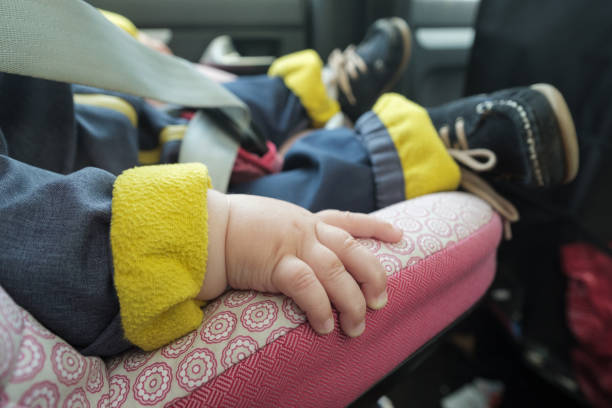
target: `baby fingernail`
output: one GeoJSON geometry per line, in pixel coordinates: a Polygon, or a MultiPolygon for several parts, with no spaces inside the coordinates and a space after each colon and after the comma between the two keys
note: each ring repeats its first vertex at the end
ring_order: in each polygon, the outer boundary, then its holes
{"type": "Polygon", "coordinates": [[[330,333],[333,331],[334,327],[334,320],[335,319],[331,318],[324,323],[323,328],[323,333],[326,334],[330,333]]]}
{"type": "Polygon", "coordinates": [[[346,333],[351,337],[355,337],[359,336],[364,332],[365,328],[365,321],[361,321],[350,333],[346,333]]]}
{"type": "Polygon", "coordinates": [[[372,309],[377,310],[382,308],[387,304],[388,300],[388,296],[386,291],[382,293],[377,297],[376,298],[371,306],[372,309]]]}

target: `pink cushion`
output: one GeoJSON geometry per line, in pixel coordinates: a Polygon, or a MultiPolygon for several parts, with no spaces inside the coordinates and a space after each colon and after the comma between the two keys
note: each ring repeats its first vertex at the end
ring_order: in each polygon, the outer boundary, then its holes
{"type": "Polygon", "coordinates": [[[399,244],[389,245],[370,240],[363,241],[379,258],[387,270],[389,303],[383,310],[368,312],[366,333],[357,339],[347,338],[338,328],[329,336],[317,336],[305,322],[217,376],[185,397],[175,402],[172,407],[267,407],[272,406],[331,407],[344,406],[354,400],[461,315],[483,295],[493,279],[496,265],[496,250],[501,237],[501,221],[488,205],[473,196],[462,193],[440,193],[419,198],[384,209],[375,214],[405,230],[404,238],[399,244]]]}
{"type": "Polygon", "coordinates": [[[10,401],[27,405],[36,400],[44,402],[44,406],[177,406],[343,406],[352,401],[462,314],[482,296],[494,276],[496,248],[501,236],[501,221],[483,201],[465,193],[442,193],[419,198],[381,210],[376,215],[394,223],[406,232],[400,244],[389,245],[370,240],[361,241],[378,255],[388,274],[389,305],[381,311],[368,311],[366,332],[358,339],[349,339],[338,330],[325,337],[316,335],[305,322],[304,315],[291,300],[282,296],[243,291],[230,292],[206,307],[206,317],[199,329],[155,352],[130,352],[107,361],[105,367],[98,358],[82,357],[64,342],[45,330],[26,312],[21,310],[0,288],[0,403],[10,401]]]}

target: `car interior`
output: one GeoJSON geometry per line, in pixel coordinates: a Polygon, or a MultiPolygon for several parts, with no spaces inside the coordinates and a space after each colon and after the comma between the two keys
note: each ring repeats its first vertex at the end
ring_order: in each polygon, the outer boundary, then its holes
{"type": "Polygon", "coordinates": [[[274,1],[231,1],[225,2],[186,0],[175,2],[156,2],[153,8],[152,3],[138,0],[129,1],[98,0],[90,2],[97,7],[114,11],[129,17],[140,29],[166,41],[175,54],[191,61],[198,61],[211,41],[221,35],[229,35],[237,51],[243,56],[279,56],[307,48],[315,49],[322,56],[328,56],[334,48],[343,48],[352,43],[357,43],[364,35],[369,25],[380,17],[396,15],[406,19],[413,33],[413,60],[397,89],[426,106],[433,105],[452,100],[462,95],[466,68],[474,36],[474,25],[479,2],[475,0],[443,1],[434,0],[388,1],[274,1]],[[340,20],[352,22],[349,24],[337,24],[340,20]]]}
{"type": "MultiPolygon", "coordinates": [[[[612,6],[603,0],[588,5],[578,0],[545,0],[538,2],[502,0],[86,0],[91,6],[120,14],[132,21],[139,31],[168,47],[176,55],[202,67],[226,72],[210,74],[221,82],[244,76],[265,74],[277,57],[305,49],[314,49],[325,62],[333,50],[359,43],[376,20],[394,15],[407,21],[411,34],[411,55],[408,67],[392,90],[425,107],[435,107],[468,96],[539,83],[551,83],[563,94],[573,117],[580,148],[580,171],[572,183],[545,191],[494,183],[494,188],[518,208],[521,220],[512,226],[512,240],[502,240],[502,224],[494,210],[471,196],[441,196],[380,212],[391,220],[410,214],[419,220],[419,210],[434,213],[439,206],[475,213],[470,232],[471,244],[461,247],[459,232],[452,240],[457,249],[443,265],[452,273],[465,274],[439,285],[457,285],[457,289],[437,299],[439,289],[428,289],[440,267],[426,263],[427,256],[397,268],[405,276],[393,286],[404,300],[387,315],[377,314],[383,333],[356,344],[339,337],[329,344],[310,333],[288,302],[279,297],[276,308],[287,313],[287,327],[278,327],[260,348],[218,376],[150,401],[154,406],[348,406],[354,408],[428,407],[461,408],[541,406],[612,408],[612,270],[611,161],[606,159],[612,151],[612,24],[612,6]],[[414,306],[411,299],[431,306],[431,310],[414,306]],[[432,329],[427,319],[445,319],[432,329]]],[[[194,335],[152,355],[141,353],[87,365],[105,364],[110,376],[111,393],[121,392],[121,375],[135,383],[142,366],[163,358],[192,346],[194,335]]],[[[229,307],[272,301],[264,295],[234,293],[206,306],[213,313],[229,307]]],[[[395,249],[379,245],[375,250],[386,262],[395,249]]],[[[145,406],[135,390],[124,406],[145,406]]]]}

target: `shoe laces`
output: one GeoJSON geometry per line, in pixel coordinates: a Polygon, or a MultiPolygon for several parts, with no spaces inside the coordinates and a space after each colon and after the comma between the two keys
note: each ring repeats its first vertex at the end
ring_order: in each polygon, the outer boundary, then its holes
{"type": "Polygon", "coordinates": [[[368,72],[367,65],[361,56],[357,53],[355,45],[349,45],[343,52],[339,49],[334,49],[328,57],[328,66],[333,73],[332,83],[341,90],[351,105],[355,105],[357,100],[353,93],[350,83],[351,79],[357,79],[360,74],[364,74],[368,72]]]}
{"type": "Polygon", "coordinates": [[[497,158],[494,152],[488,149],[480,148],[471,149],[468,144],[465,129],[465,123],[462,117],[456,119],[454,126],[457,140],[455,144],[451,145],[450,138],[450,125],[443,125],[438,132],[442,141],[450,155],[456,162],[460,164],[461,180],[460,185],[467,191],[479,197],[485,201],[490,205],[501,215],[504,222],[504,234],[506,239],[510,240],[512,236],[511,227],[511,223],[519,220],[519,215],[518,211],[514,205],[494,190],[492,186],[476,173],[489,171],[494,168],[497,162],[497,158]]]}

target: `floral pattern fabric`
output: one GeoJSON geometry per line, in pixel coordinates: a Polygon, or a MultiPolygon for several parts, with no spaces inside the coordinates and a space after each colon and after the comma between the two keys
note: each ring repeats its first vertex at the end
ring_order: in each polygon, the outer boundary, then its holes
{"type": "MultiPolygon", "coordinates": [[[[222,373],[306,322],[305,315],[292,300],[284,296],[244,291],[230,291],[205,307],[203,324],[196,330],[154,352],[132,351],[105,361],[95,357],[84,357],[69,345],[39,324],[29,313],[22,309],[0,287],[0,406],[12,403],[19,406],[60,407],[102,407],[167,406],[197,389],[222,373]]],[[[489,221],[493,215],[491,208],[482,201],[468,194],[454,192],[428,195],[389,207],[377,212],[377,216],[392,223],[405,232],[400,243],[389,244],[367,239],[360,242],[376,255],[390,276],[467,237],[489,221]]]]}

